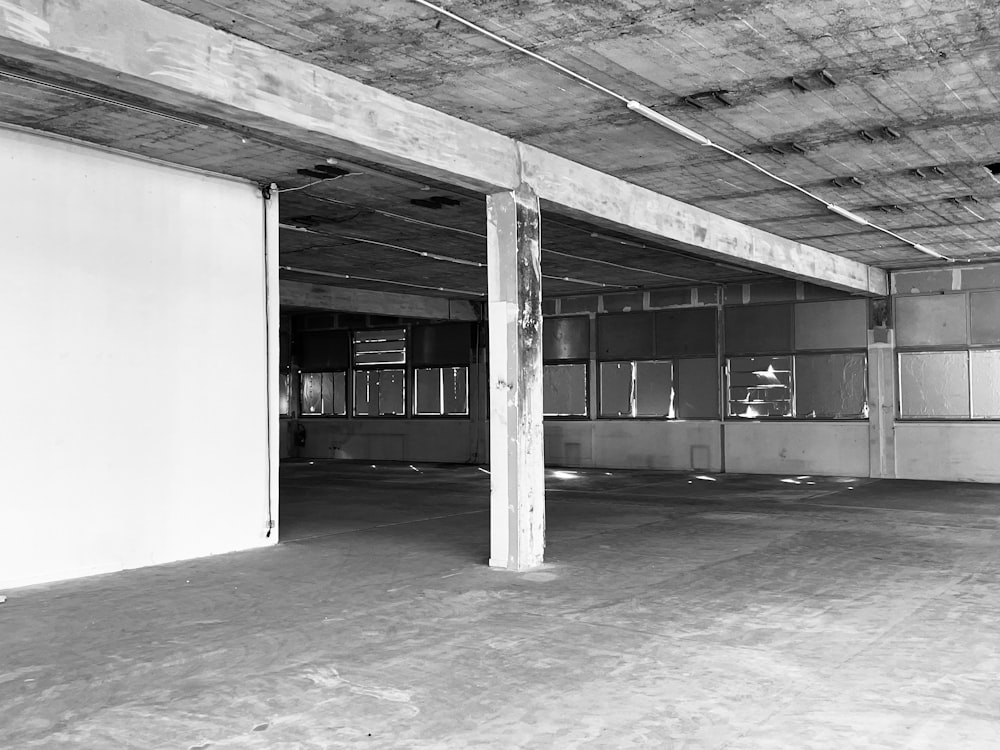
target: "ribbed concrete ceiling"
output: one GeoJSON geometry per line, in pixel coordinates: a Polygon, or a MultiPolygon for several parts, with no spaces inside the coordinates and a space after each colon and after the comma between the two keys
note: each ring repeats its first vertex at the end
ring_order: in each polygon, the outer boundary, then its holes
{"type": "MultiPolygon", "coordinates": [[[[672,3],[624,0],[463,1],[446,3],[450,10],[664,114],[822,197],[942,254],[961,259],[999,259],[1000,186],[989,165],[1000,172],[1000,11],[994,3],[893,1],[672,3]]],[[[152,4],[232,32],[406,98],[501,132],[728,217],[868,263],[889,268],[936,263],[904,243],[831,213],[821,204],[710,148],[691,143],[627,110],[622,103],[409,0],[153,0],[152,4]]],[[[348,175],[282,195],[282,265],[332,276],[288,275],[333,284],[476,298],[485,293],[483,197],[341,160],[348,175]]],[[[0,120],[284,187],[302,187],[316,180],[297,171],[326,164],[331,155],[304,144],[255,137],[214,123],[192,123],[0,76],[0,120]]],[[[543,224],[545,291],[547,295],[744,280],[760,274],[684,256],[668,246],[653,247],[549,214],[543,224]]]]}
{"type": "MultiPolygon", "coordinates": [[[[186,166],[237,176],[263,184],[276,183],[282,188],[280,254],[283,277],[315,283],[477,300],[486,297],[485,197],[421,179],[390,173],[380,166],[332,158],[329,152],[191,120],[187,113],[166,114],[153,102],[124,104],[65,84],[50,85],[21,73],[0,75],[0,122],[37,129],[186,166]]],[[[763,277],[757,272],[686,255],[675,248],[653,245],[545,212],[543,216],[543,270],[545,295],[550,296],[741,281],[763,277]]]]}
{"type": "MultiPolygon", "coordinates": [[[[1000,187],[986,166],[1000,161],[1000,58],[1000,11],[994,2],[883,0],[670,3],[641,0],[510,1],[466,0],[446,3],[450,10],[558,62],[631,99],[645,103],[802,186],[934,250],[958,259],[996,256],[1000,187]]],[[[891,268],[927,260],[905,244],[831,214],[823,206],[718,153],[683,140],[627,111],[619,102],[409,0],[332,1],[328,0],[154,0],[154,4],[241,35],[404,97],[497,130],[721,214],[853,258],[891,268]]]]}

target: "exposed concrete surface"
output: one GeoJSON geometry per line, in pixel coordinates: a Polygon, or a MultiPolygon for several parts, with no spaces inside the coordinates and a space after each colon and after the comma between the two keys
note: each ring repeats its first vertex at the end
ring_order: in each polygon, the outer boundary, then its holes
{"type": "Polygon", "coordinates": [[[488,569],[488,476],[474,467],[437,468],[316,462],[283,466],[283,537],[301,539],[271,548],[15,591],[0,608],[0,746],[16,748],[575,748],[995,748],[1000,746],[1000,517],[1000,486],[881,482],[762,476],[701,478],[651,472],[550,472],[548,481],[549,564],[526,575],[488,569]]]}

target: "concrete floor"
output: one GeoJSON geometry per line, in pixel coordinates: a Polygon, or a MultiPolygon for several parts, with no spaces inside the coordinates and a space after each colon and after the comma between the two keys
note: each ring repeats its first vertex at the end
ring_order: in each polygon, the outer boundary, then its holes
{"type": "Polygon", "coordinates": [[[0,748],[43,748],[763,748],[1000,748],[1000,486],[929,483],[721,476],[710,479],[651,472],[549,473],[549,565],[517,575],[488,569],[488,476],[473,467],[406,467],[317,462],[283,466],[282,533],[285,545],[11,592],[0,610],[0,748]]]}

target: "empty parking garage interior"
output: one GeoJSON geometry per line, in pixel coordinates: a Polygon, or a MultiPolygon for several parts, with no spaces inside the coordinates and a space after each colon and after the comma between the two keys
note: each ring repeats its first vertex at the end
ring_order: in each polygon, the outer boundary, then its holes
{"type": "Polygon", "coordinates": [[[706,748],[1000,748],[1000,244],[999,9],[989,2],[521,2],[321,0],[7,0],[0,3],[1,342],[5,351],[0,470],[0,746],[15,748],[706,748]]]}

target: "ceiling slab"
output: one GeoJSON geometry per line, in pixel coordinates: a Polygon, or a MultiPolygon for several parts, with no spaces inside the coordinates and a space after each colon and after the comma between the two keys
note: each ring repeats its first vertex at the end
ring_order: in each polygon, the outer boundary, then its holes
{"type": "MultiPolygon", "coordinates": [[[[876,0],[668,3],[647,0],[537,0],[515,3],[498,0],[441,0],[448,9],[632,99],[636,99],[835,203],[869,216],[869,206],[939,200],[938,188],[909,173],[938,167],[970,179],[969,191],[982,201],[1000,196],[1000,187],[984,167],[1000,160],[1000,7],[996,3],[941,0],[931,3],[876,0]],[[864,186],[842,187],[852,176],[864,180],[864,186]]],[[[723,167],[718,156],[625,113],[621,104],[410,0],[275,0],[264,5],[250,0],[151,0],[156,4],[425,105],[739,221],[744,215],[727,202],[747,193],[769,196],[776,212],[789,194],[777,184],[739,164],[723,167]]],[[[867,229],[867,260],[885,267],[928,260],[908,245],[867,229]]],[[[1000,260],[1000,242],[948,251],[961,260],[1000,260]]],[[[794,240],[832,233],[803,225],[794,240]]],[[[984,230],[1000,238],[996,218],[985,217],[984,230]]],[[[859,248],[851,227],[843,220],[846,244],[859,248]]],[[[774,219],[764,203],[757,219],[774,219]]],[[[956,228],[950,237],[961,246],[962,232],[956,228]]],[[[941,238],[939,252],[952,244],[941,238]]]]}
{"type": "MultiPolygon", "coordinates": [[[[541,197],[571,214],[604,201],[604,197],[569,194],[554,174],[544,181],[538,165],[571,169],[566,161],[537,149],[521,149],[507,137],[386,94],[299,60],[134,0],[94,0],[83,6],[71,0],[53,0],[40,6],[32,0],[12,0],[4,5],[27,15],[29,23],[9,12],[0,17],[0,57],[33,73],[47,73],[149,100],[213,123],[307,143],[312,148],[338,148],[394,167],[476,190],[511,189],[521,180],[524,159],[535,161],[531,176],[541,197]]],[[[703,253],[758,268],[866,293],[881,293],[885,274],[851,260],[743,226],[734,232],[734,223],[645,190],[642,194],[647,215],[660,210],[674,219],[644,223],[641,236],[675,242],[688,253],[703,253]],[[705,237],[723,238],[704,246],[705,237]],[[670,233],[677,227],[684,228],[677,237],[670,233]],[[684,221],[675,218],[687,211],[684,221]]],[[[305,9],[322,10],[307,3],[278,3],[287,13],[277,25],[266,19],[254,25],[309,45],[308,35],[294,36],[294,28],[316,29],[316,23],[292,23],[305,9]]],[[[604,203],[598,220],[629,229],[633,210],[623,205],[612,215],[608,209],[613,203],[604,203]]],[[[512,73],[507,79],[528,101],[537,93],[512,73]]],[[[631,186],[605,174],[601,183],[630,195],[631,186]]],[[[198,138],[179,135],[178,152],[193,149],[198,138]]],[[[254,13],[233,12],[232,26],[254,13]]],[[[528,109],[511,109],[519,121],[528,117],[528,109]]],[[[469,46],[482,50],[482,40],[475,38],[469,46]]],[[[326,23],[334,23],[334,15],[320,14],[326,23]]],[[[595,173],[581,166],[573,175],[595,173]]],[[[611,158],[615,150],[610,142],[605,153],[611,158]]],[[[592,180],[578,184],[589,190],[592,180]]],[[[567,92],[566,101],[579,98],[567,92]]]]}

